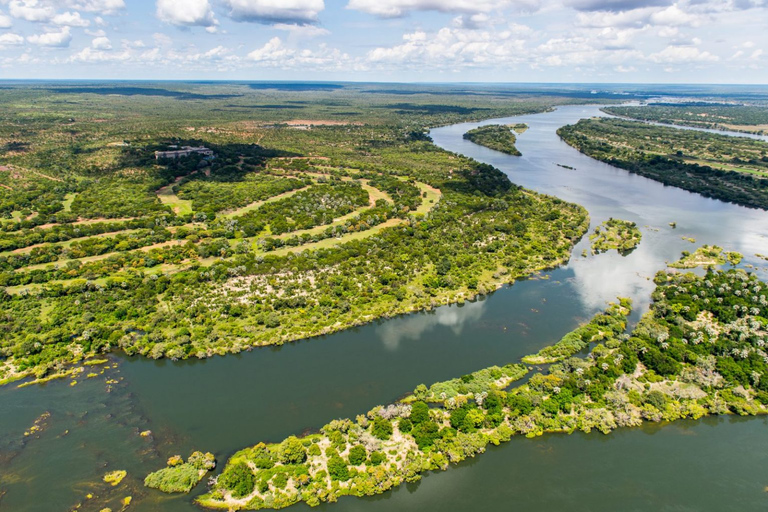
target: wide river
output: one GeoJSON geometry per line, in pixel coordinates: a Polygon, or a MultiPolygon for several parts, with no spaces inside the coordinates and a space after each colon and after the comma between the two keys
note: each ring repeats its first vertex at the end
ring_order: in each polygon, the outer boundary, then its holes
{"type": "MultiPolygon", "coordinates": [[[[716,244],[744,253],[746,265],[766,266],[755,254],[768,254],[768,214],[712,200],[660,184],[592,160],[561,142],[555,132],[558,127],[600,114],[598,107],[573,106],[542,114],[444,127],[431,131],[436,145],[499,167],[517,184],[586,206],[594,225],[612,216],[636,222],[644,231],[641,246],[626,257],[613,253],[581,257],[588,240],[580,242],[567,266],[500,290],[483,300],[383,321],[322,338],[202,361],[174,362],[115,356],[118,366],[105,374],[119,381],[108,393],[103,377],[58,382],[18,389],[13,386],[0,387],[0,511],[64,511],[85,500],[82,510],[93,510],[84,495],[108,493],[99,481],[108,470],[127,469],[128,494],[134,496],[129,510],[170,512],[195,510],[191,499],[205,489],[202,483],[191,496],[168,496],[141,488],[142,477],[177,452],[185,457],[194,449],[214,452],[221,463],[237,449],[262,441],[274,441],[318,427],[337,417],[353,417],[412,390],[417,384],[449,379],[490,365],[510,363],[555,341],[620,295],[632,297],[637,307],[633,320],[648,306],[653,274],[699,244],[716,244]],[[462,134],[476,125],[525,121],[531,128],[517,138],[522,157],[507,156],[462,140],[462,134]],[[25,437],[24,433],[46,411],[51,414],[42,435],[25,437]]],[[[427,475],[422,481],[371,499],[348,498],[318,508],[335,512],[356,511],[578,510],[601,511],[765,511],[768,507],[768,420],[725,417],[616,430],[611,434],[548,435],[531,441],[521,437],[444,472],[427,475]]]]}

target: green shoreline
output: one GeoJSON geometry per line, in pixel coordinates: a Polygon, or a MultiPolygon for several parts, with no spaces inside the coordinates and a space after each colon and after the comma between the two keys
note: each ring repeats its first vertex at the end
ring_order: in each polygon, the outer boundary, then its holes
{"type": "MultiPolygon", "coordinates": [[[[651,308],[628,335],[617,327],[606,333],[586,358],[570,357],[531,377],[525,384],[506,390],[510,383],[523,377],[528,370],[520,365],[488,368],[452,381],[417,387],[413,394],[390,406],[377,407],[355,419],[335,420],[316,433],[300,439],[291,437],[281,443],[257,445],[234,454],[208,494],[199,497],[196,502],[207,508],[237,510],[277,509],[302,501],[310,505],[335,501],[343,495],[368,496],[382,493],[405,482],[417,482],[425,472],[443,469],[521,434],[530,438],[546,433],[600,430],[604,435],[617,428],[655,422],[722,414],[758,415],[768,413],[768,380],[759,377],[768,373],[768,355],[762,349],[768,345],[768,302],[760,294],[768,285],[742,270],[710,271],[704,275],[659,272],[651,308]]],[[[629,302],[622,300],[622,306],[613,305],[592,320],[597,325],[606,314],[622,317],[629,302]]]]}

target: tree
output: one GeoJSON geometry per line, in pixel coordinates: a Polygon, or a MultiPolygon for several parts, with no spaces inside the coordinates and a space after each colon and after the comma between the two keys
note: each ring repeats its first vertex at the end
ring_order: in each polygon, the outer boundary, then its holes
{"type": "Polygon", "coordinates": [[[393,427],[391,422],[377,415],[374,419],[372,429],[372,434],[377,438],[383,440],[388,440],[391,436],[393,432],[393,427]]]}
{"type": "Polygon", "coordinates": [[[364,446],[360,445],[356,445],[350,449],[348,459],[350,464],[356,466],[362,464],[366,460],[367,456],[367,451],[364,446]]]}
{"type": "Polygon", "coordinates": [[[296,464],[304,462],[307,456],[306,451],[300,440],[294,436],[290,436],[280,445],[279,456],[280,462],[287,464],[296,464]]]}

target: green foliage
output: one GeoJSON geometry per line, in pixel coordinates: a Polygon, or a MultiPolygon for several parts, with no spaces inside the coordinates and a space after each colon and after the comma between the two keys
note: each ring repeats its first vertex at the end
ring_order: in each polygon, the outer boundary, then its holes
{"type": "Polygon", "coordinates": [[[764,159],[768,147],[765,142],[710,133],[655,126],[646,123],[616,119],[588,119],[559,129],[558,134],[568,143],[589,156],[626,170],[660,182],[721,200],[753,208],[768,209],[768,159],[764,159]]]}
{"type": "Polygon", "coordinates": [[[627,255],[638,246],[643,236],[635,223],[618,219],[610,218],[595,229],[594,233],[590,237],[592,244],[592,250],[593,254],[605,252],[612,249],[616,249],[621,255],[627,255]]]}
{"type": "Polygon", "coordinates": [[[355,445],[350,449],[348,457],[349,463],[354,466],[360,465],[367,459],[368,455],[367,451],[365,447],[361,445],[355,445]]]}
{"type": "Polygon", "coordinates": [[[346,481],[350,478],[349,469],[346,462],[337,453],[328,458],[327,464],[328,472],[332,479],[342,481],[346,481]]]}
{"type": "Polygon", "coordinates": [[[297,437],[292,436],[283,441],[280,447],[279,458],[280,462],[284,464],[296,464],[304,462],[307,457],[307,452],[302,443],[297,437]]]}
{"type": "Polygon", "coordinates": [[[248,466],[242,462],[228,465],[222,474],[218,477],[218,483],[226,489],[230,490],[233,497],[238,498],[248,495],[253,492],[255,485],[255,476],[248,466]]]}
{"type": "Polygon", "coordinates": [[[485,125],[466,132],[463,137],[477,144],[482,145],[494,150],[516,156],[522,156],[515,146],[516,138],[512,131],[511,127],[502,125],[485,125]]]}
{"type": "Polygon", "coordinates": [[[616,337],[626,329],[626,317],[631,313],[631,302],[627,299],[620,299],[620,303],[612,303],[607,310],[596,315],[586,324],[566,334],[560,341],[553,345],[545,347],[536,354],[524,357],[523,361],[530,364],[543,364],[561,361],[575,354],[584,349],[591,343],[616,337]]]}
{"type": "Polygon", "coordinates": [[[391,421],[388,420],[377,415],[374,419],[372,423],[372,434],[377,438],[382,440],[386,440],[390,438],[393,432],[393,427],[391,421]]]}

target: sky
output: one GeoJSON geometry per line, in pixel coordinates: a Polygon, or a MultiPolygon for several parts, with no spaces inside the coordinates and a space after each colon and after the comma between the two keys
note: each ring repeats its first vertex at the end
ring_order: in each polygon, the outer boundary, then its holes
{"type": "Polygon", "coordinates": [[[600,83],[768,83],[768,0],[203,0],[0,0],[0,79],[107,79],[318,80],[419,82],[577,82],[600,83]]]}

